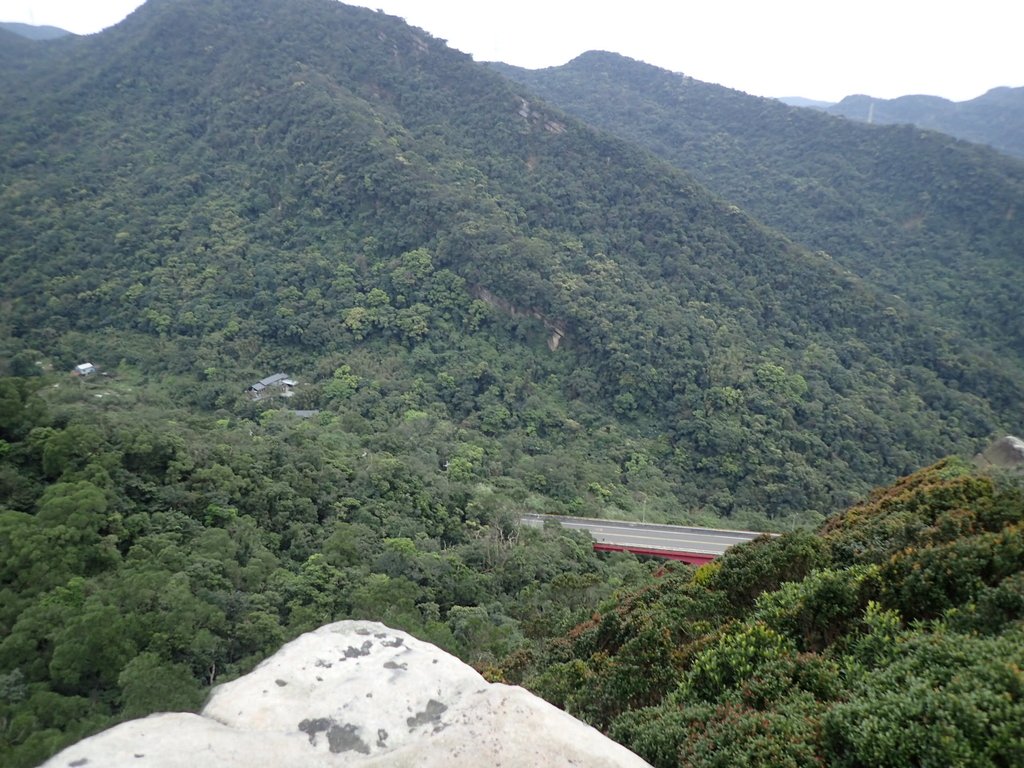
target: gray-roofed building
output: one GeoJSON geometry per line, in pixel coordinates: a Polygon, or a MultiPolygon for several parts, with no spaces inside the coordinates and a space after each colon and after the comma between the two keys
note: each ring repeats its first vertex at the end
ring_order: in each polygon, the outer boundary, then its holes
{"type": "Polygon", "coordinates": [[[277,373],[260,380],[248,388],[247,392],[253,400],[257,400],[274,390],[282,390],[278,393],[284,396],[290,396],[297,382],[284,373],[277,373]]]}

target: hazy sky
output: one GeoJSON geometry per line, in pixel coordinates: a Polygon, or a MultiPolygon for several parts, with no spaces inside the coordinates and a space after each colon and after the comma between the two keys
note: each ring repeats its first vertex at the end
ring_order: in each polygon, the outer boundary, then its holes
{"type": "MultiPolygon", "coordinates": [[[[964,101],[999,85],[1024,86],[1024,4],[1018,0],[608,0],[378,0],[360,4],[400,16],[481,61],[496,60],[532,68],[562,64],[585,50],[610,50],[701,79],[764,96],[796,96],[832,100],[857,92],[886,98],[920,92],[964,101]]],[[[141,0],[0,0],[0,20],[54,25],[85,35],[116,23],[137,6],[141,0]]]]}

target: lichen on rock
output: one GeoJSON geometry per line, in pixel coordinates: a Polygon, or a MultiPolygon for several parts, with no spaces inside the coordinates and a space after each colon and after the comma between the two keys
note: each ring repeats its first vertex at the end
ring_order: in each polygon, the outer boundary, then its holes
{"type": "Polygon", "coordinates": [[[520,688],[487,683],[474,669],[435,647],[377,623],[348,621],[327,625],[291,641],[246,676],[215,688],[201,714],[167,713],[124,723],[68,748],[44,764],[44,768],[97,765],[142,768],[251,768],[255,766],[374,766],[448,768],[501,764],[507,767],[582,765],[604,768],[648,765],[641,759],[588,726],[520,688]]]}

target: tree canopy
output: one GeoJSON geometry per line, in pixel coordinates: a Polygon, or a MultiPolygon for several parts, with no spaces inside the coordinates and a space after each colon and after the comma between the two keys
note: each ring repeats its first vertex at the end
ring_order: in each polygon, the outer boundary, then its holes
{"type": "MultiPolygon", "coordinates": [[[[977,749],[982,731],[1003,752],[1018,742],[1015,672],[985,659],[1019,652],[1019,492],[945,463],[833,518],[819,536],[806,531],[882,484],[953,453],[972,455],[994,434],[1019,431],[1024,374],[1012,354],[1016,329],[995,330],[984,307],[974,327],[948,307],[981,300],[968,273],[934,266],[962,252],[939,250],[905,300],[887,294],[887,283],[771,229],[666,161],[569,116],[508,79],[395,18],[327,0],[151,0],[122,23],[97,35],[36,44],[1,32],[0,111],[0,764],[29,767],[80,736],[156,709],[195,707],[209,687],[243,673],[296,634],[340,618],[378,619],[453,651],[493,676],[522,681],[660,763],[702,760],[739,732],[732,761],[932,760],[977,749]],[[788,532],[693,572],[592,551],[590,540],[557,528],[521,528],[524,511],[709,524],[788,532]],[[924,730],[932,711],[959,727],[930,732],[913,755],[894,736],[895,713],[924,730]],[[293,383],[254,397],[249,385],[280,371],[293,383]],[[947,694],[976,691],[955,710],[947,694]],[[892,687],[935,695],[891,698],[892,687]],[[846,725],[876,715],[858,736],[846,725]]],[[[1014,265],[998,271],[995,245],[975,265],[992,279],[990,308],[1007,309],[1019,288],[1014,265]]],[[[930,141],[907,134],[902,148],[874,146],[912,174],[930,141]]],[[[1008,166],[988,193],[1000,206],[1015,199],[1018,169],[1008,166]]],[[[999,248],[1019,241],[988,212],[975,222],[999,248]]],[[[951,153],[968,180],[990,156],[951,153]]],[[[934,217],[956,210],[938,171],[934,217]]],[[[980,193],[972,180],[959,197],[972,207],[980,193]]],[[[878,207],[902,205],[904,189],[878,207]]]]}
{"type": "MultiPolygon", "coordinates": [[[[522,477],[532,489],[570,504],[589,504],[595,482],[627,513],[637,491],[674,519],[725,516],[747,526],[766,519],[818,519],[872,486],[953,452],[972,453],[995,432],[1017,430],[1024,387],[1022,368],[988,354],[984,345],[845,271],[830,256],[801,249],[705,191],[691,178],[627,144],[578,123],[465,56],[388,16],[320,0],[250,3],[151,2],[114,29],[89,38],[52,41],[41,55],[3,76],[2,243],[0,325],[11,358],[35,349],[61,369],[90,358],[110,367],[123,362],[170,381],[177,401],[205,409],[232,408],[243,385],[282,368],[320,385],[336,408],[389,409],[393,419],[421,412],[472,426],[523,456],[487,471],[522,477]],[[565,466],[567,441],[595,458],[596,471],[565,466]],[[340,366],[366,385],[344,398],[340,366]]],[[[989,281],[1011,297],[1018,280],[989,281]]],[[[328,404],[309,388],[308,407],[328,404]]]]}

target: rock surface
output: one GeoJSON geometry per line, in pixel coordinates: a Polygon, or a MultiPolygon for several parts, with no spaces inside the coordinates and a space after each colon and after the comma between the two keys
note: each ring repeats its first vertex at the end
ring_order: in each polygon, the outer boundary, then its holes
{"type": "Polygon", "coordinates": [[[996,441],[984,451],[975,457],[975,463],[982,468],[995,468],[1024,470],[1024,441],[1017,437],[1008,435],[996,441]]]}
{"type": "Polygon", "coordinates": [[[574,766],[647,766],[641,759],[588,726],[521,688],[487,683],[474,669],[435,647],[378,623],[345,621],[329,625],[295,639],[245,677],[215,688],[201,714],[167,713],[127,722],[76,744],[50,759],[43,768],[121,768],[234,768],[348,766],[383,766],[419,768],[574,766]]]}

